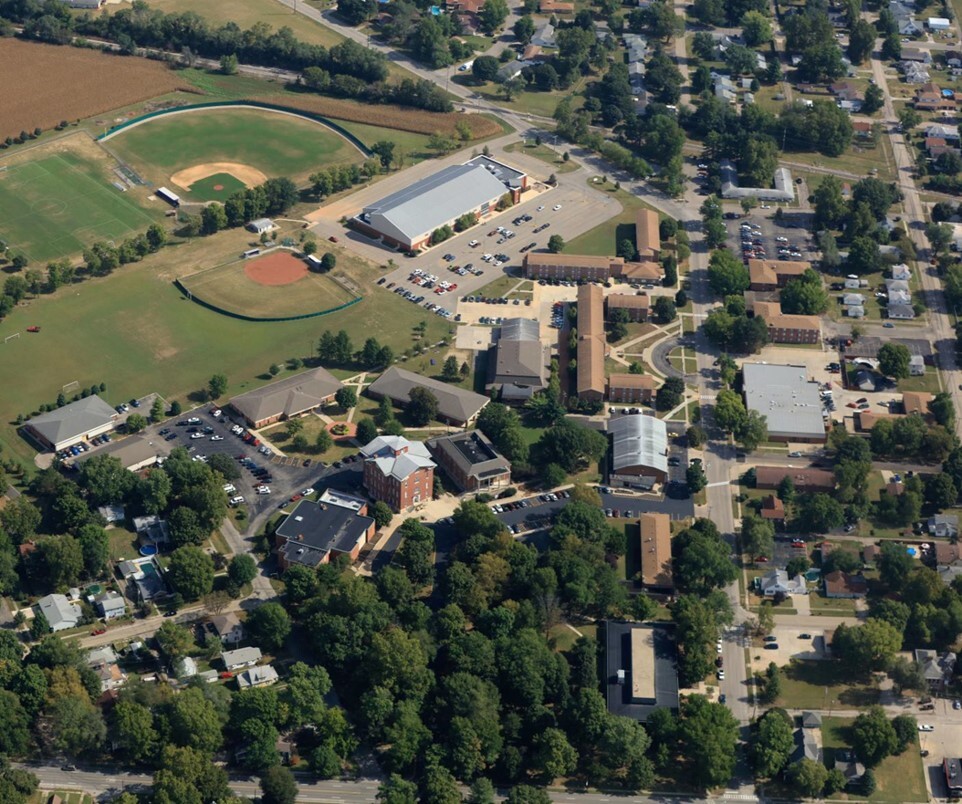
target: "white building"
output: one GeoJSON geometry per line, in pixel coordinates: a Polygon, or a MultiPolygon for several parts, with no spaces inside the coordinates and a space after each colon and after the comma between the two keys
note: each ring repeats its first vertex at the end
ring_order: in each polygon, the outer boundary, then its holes
{"type": "Polygon", "coordinates": [[[45,617],[52,631],[56,632],[76,627],[79,623],[81,618],[80,606],[61,594],[50,594],[37,601],[37,608],[45,617]]]}
{"type": "Polygon", "coordinates": [[[927,21],[927,28],[931,31],[935,32],[944,31],[948,31],[951,27],[951,23],[949,19],[941,17],[929,17],[927,21]]]}

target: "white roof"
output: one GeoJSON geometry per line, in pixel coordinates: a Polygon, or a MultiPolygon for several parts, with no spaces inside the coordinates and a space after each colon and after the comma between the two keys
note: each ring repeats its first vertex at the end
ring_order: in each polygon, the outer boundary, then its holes
{"type": "Polygon", "coordinates": [[[40,610],[53,630],[74,627],[79,622],[81,614],[79,607],[72,604],[64,594],[50,594],[40,599],[37,604],[40,610]]]}
{"type": "Polygon", "coordinates": [[[228,667],[255,662],[260,660],[262,656],[260,649],[255,647],[246,647],[222,652],[221,658],[225,665],[228,667]]]}
{"type": "Polygon", "coordinates": [[[363,219],[378,231],[401,240],[411,240],[436,229],[465,213],[475,210],[483,204],[499,197],[508,191],[506,185],[481,165],[464,164],[447,167],[430,176],[388,196],[365,208],[361,214],[363,219]]]}
{"type": "Polygon", "coordinates": [[[624,415],[611,419],[608,424],[608,432],[612,438],[612,468],[615,473],[627,467],[641,466],[667,473],[667,431],[665,422],[653,416],[639,415],[624,415]]]}
{"type": "Polygon", "coordinates": [[[762,363],[745,363],[743,367],[744,387],[747,408],[766,417],[769,433],[773,436],[811,438],[824,438],[825,430],[818,384],[809,380],[805,366],[778,365],[762,363]]]}
{"type": "Polygon", "coordinates": [[[238,687],[242,689],[247,687],[270,683],[275,683],[279,677],[275,669],[270,665],[263,665],[265,666],[254,667],[247,670],[237,676],[237,681],[238,687]]]}

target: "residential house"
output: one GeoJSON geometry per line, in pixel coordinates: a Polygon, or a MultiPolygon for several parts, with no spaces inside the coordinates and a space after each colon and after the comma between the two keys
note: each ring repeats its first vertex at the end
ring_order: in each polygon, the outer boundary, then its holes
{"type": "Polygon", "coordinates": [[[933,82],[928,82],[919,86],[916,90],[914,106],[918,111],[954,111],[956,108],[956,103],[954,97],[946,97],[939,86],[933,82]]]}
{"type": "Polygon", "coordinates": [[[929,31],[936,32],[943,32],[951,30],[951,22],[948,18],[942,17],[928,17],[926,25],[929,31]]]}
{"type": "Polygon", "coordinates": [[[898,22],[899,34],[903,37],[914,37],[923,33],[923,28],[915,19],[910,18],[898,22]]]}
{"type": "Polygon", "coordinates": [[[271,685],[275,683],[279,680],[279,675],[272,665],[268,664],[263,666],[253,667],[238,674],[236,678],[238,689],[242,690],[251,688],[271,685]]]}
{"type": "Polygon", "coordinates": [[[926,370],[924,359],[921,355],[911,355],[909,361],[909,370],[910,376],[922,376],[925,374],[926,370]]]}
{"type": "Polygon", "coordinates": [[[783,501],[775,495],[767,495],[762,500],[760,514],[762,518],[778,523],[784,522],[786,515],[785,507],[783,501]]]}
{"type": "Polygon", "coordinates": [[[962,53],[955,51],[946,51],[944,54],[947,66],[953,68],[962,68],[962,53]]]}
{"type": "Polygon", "coordinates": [[[226,645],[237,645],[244,639],[244,631],[243,626],[236,613],[228,612],[227,614],[211,616],[210,623],[217,637],[226,645]]]}
{"type": "Polygon", "coordinates": [[[929,534],[938,538],[955,538],[958,534],[958,516],[953,514],[935,514],[928,519],[927,524],[927,529],[929,534]]]}
{"type": "Polygon", "coordinates": [[[907,281],[911,279],[911,269],[904,263],[895,264],[891,269],[892,279],[907,281]]]}
{"type": "Polygon", "coordinates": [[[363,486],[373,498],[384,502],[395,512],[409,509],[419,503],[428,501],[433,497],[434,470],[436,466],[427,447],[421,442],[409,440],[402,436],[381,435],[359,450],[364,458],[363,486]]]}
{"type": "Polygon", "coordinates": [[[930,80],[930,75],[926,68],[922,64],[911,61],[903,62],[901,66],[907,84],[924,84],[930,80]]]}
{"type": "Polygon", "coordinates": [[[888,304],[886,311],[889,318],[895,320],[911,320],[915,318],[915,311],[911,305],[903,303],[888,304]]]}
{"type": "Polygon", "coordinates": [[[255,647],[248,647],[238,649],[223,651],[221,657],[225,670],[232,671],[256,665],[262,658],[262,654],[259,648],[255,647]]]}
{"type": "Polygon", "coordinates": [[[552,48],[556,46],[555,29],[548,21],[539,27],[535,32],[530,42],[543,48],[552,48]]]}
{"type": "Polygon", "coordinates": [[[64,594],[49,594],[39,599],[36,605],[37,613],[43,614],[53,632],[70,629],[79,625],[82,614],[79,604],[69,599],[64,594]]]}
{"type": "Polygon", "coordinates": [[[930,414],[930,405],[934,400],[934,396],[928,392],[907,391],[903,392],[902,401],[903,412],[906,414],[916,414],[928,418],[930,414]]]}
{"type": "Polygon", "coordinates": [[[863,306],[865,299],[861,294],[853,293],[845,293],[842,297],[842,304],[847,307],[850,306],[863,306]]]}
{"type": "Polygon", "coordinates": [[[806,759],[819,763],[823,762],[823,753],[818,741],[814,734],[812,729],[803,729],[795,730],[795,749],[791,756],[790,761],[794,763],[806,759]]]}
{"type": "Polygon", "coordinates": [[[714,91],[715,97],[730,104],[736,103],[737,97],[735,85],[727,75],[718,74],[714,74],[714,91]]]}
{"type": "Polygon", "coordinates": [[[780,595],[809,594],[804,576],[800,574],[791,579],[785,570],[773,569],[756,579],[757,589],[764,597],[773,597],[780,595]]]}
{"type": "Polygon", "coordinates": [[[822,718],[819,713],[810,711],[803,711],[801,714],[801,725],[803,729],[821,729],[822,725],[822,718]]]}
{"type": "Polygon", "coordinates": [[[93,598],[93,601],[99,614],[107,621],[121,617],[125,615],[127,611],[127,605],[123,596],[113,590],[109,590],[93,598]]]}
{"type": "Polygon", "coordinates": [[[862,281],[856,278],[849,277],[844,280],[844,285],[845,289],[850,290],[859,290],[862,286],[862,281]]]}
{"type": "Polygon", "coordinates": [[[928,65],[932,64],[933,60],[931,54],[927,49],[914,47],[902,48],[901,55],[902,62],[917,63],[928,65]]]}
{"type": "Polygon", "coordinates": [[[494,490],[510,486],[511,480],[511,464],[495,448],[486,436],[478,430],[430,439],[425,445],[439,466],[443,468],[446,474],[462,492],[475,493],[494,490]]]}
{"type": "Polygon", "coordinates": [[[102,693],[118,689],[126,683],[128,677],[119,667],[117,654],[110,645],[90,650],[87,657],[87,663],[100,680],[102,693]]]}
{"type": "Polygon", "coordinates": [[[191,656],[185,656],[177,660],[174,669],[174,673],[177,679],[188,679],[198,675],[198,667],[196,662],[191,656]]]}
{"type": "Polygon", "coordinates": [[[865,314],[865,308],[861,305],[846,305],[844,308],[845,315],[848,317],[857,319],[864,318],[865,314]]]}
{"type": "Polygon", "coordinates": [[[151,545],[160,548],[170,545],[170,536],[168,523],[156,515],[148,515],[133,518],[133,524],[134,528],[142,545],[151,545]]]}
{"type": "Polygon", "coordinates": [[[954,679],[954,675],[957,658],[954,652],[946,652],[940,655],[937,651],[928,649],[915,649],[914,654],[915,662],[922,670],[931,690],[935,692],[941,692],[951,685],[954,679]]]}
{"type": "Polygon", "coordinates": [[[923,130],[925,138],[942,138],[948,143],[953,143],[958,145],[960,141],[960,134],[958,126],[949,125],[937,123],[931,123],[923,130]]]}
{"type": "Polygon", "coordinates": [[[838,101],[857,101],[860,105],[864,98],[864,94],[856,83],[849,81],[841,81],[832,84],[829,88],[838,101]]]}
{"type": "Polygon", "coordinates": [[[852,121],[853,133],[854,136],[859,139],[869,139],[872,135],[873,124],[866,121],[852,121]]]}
{"type": "Polygon", "coordinates": [[[836,570],[823,577],[825,597],[834,599],[845,598],[849,599],[864,598],[867,593],[867,581],[862,575],[851,575],[840,570],[836,570]]]}

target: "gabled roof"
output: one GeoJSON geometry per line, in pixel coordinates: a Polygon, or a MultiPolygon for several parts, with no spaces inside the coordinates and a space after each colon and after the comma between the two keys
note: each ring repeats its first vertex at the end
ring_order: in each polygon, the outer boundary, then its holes
{"type": "Polygon", "coordinates": [[[37,603],[40,610],[53,630],[58,630],[58,626],[65,628],[73,627],[79,622],[81,615],[80,607],[72,604],[64,594],[51,594],[39,599],[37,603]]]}
{"type": "Polygon", "coordinates": [[[410,372],[395,366],[390,368],[369,386],[368,391],[377,396],[386,396],[403,404],[409,401],[411,391],[416,387],[428,388],[438,400],[439,416],[456,421],[470,421],[489,402],[488,398],[476,393],[410,372]]]}
{"type": "Polygon", "coordinates": [[[92,395],[29,419],[26,424],[52,444],[56,444],[80,437],[107,424],[116,419],[118,413],[97,395],[92,395]]]}
{"type": "Polygon", "coordinates": [[[550,362],[548,349],[541,343],[538,322],[530,319],[514,318],[503,322],[495,352],[493,382],[498,383],[512,383],[535,386],[540,389],[546,385],[547,366],[550,362]]]}
{"type": "Polygon", "coordinates": [[[262,657],[261,649],[255,647],[245,647],[234,650],[222,651],[221,658],[226,667],[230,667],[259,661],[262,657]]]}
{"type": "Polygon", "coordinates": [[[673,577],[671,551],[671,521],[669,515],[664,513],[642,513],[639,522],[640,526],[641,576],[643,585],[664,588],[673,586],[673,577]]]}
{"type": "Polygon", "coordinates": [[[232,407],[251,421],[261,421],[265,419],[279,417],[291,417],[318,406],[334,394],[343,386],[332,374],[322,367],[317,367],[268,384],[262,387],[234,397],[229,401],[232,407]]]}

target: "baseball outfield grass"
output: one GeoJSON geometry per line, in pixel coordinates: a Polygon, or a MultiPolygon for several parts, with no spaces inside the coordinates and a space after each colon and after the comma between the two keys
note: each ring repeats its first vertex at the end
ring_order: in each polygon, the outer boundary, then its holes
{"type": "MultiPolygon", "coordinates": [[[[137,264],[125,266],[111,276],[61,289],[57,294],[32,300],[0,322],[0,377],[17,378],[0,384],[0,445],[5,453],[31,462],[35,452],[17,434],[15,420],[18,414],[28,415],[42,403],[55,401],[63,386],[76,381],[81,388],[105,381],[107,385],[106,399],[113,404],[153,391],[189,406],[188,395],[204,387],[211,374],[224,373],[229,379],[228,397],[266,383],[270,364],[311,356],[322,331],[345,329],[357,347],[373,335],[400,354],[419,342],[434,343],[451,334],[448,322],[372,284],[381,271],[337,248],[338,269],[365,289],[365,299],[347,310],[319,318],[283,323],[243,322],[215,313],[185,299],[170,282],[185,267],[220,262],[237,253],[245,234],[238,231],[171,246],[137,264]],[[428,327],[422,340],[413,330],[423,320],[428,327]],[[27,326],[40,326],[38,334],[26,333],[27,326]],[[5,342],[6,337],[17,332],[21,336],[5,342]]],[[[443,361],[443,351],[431,355],[443,361]]]]}
{"type": "Polygon", "coordinates": [[[207,163],[230,162],[251,166],[269,176],[286,176],[298,181],[326,165],[361,161],[364,157],[352,144],[322,124],[280,113],[248,109],[215,109],[169,115],[144,122],[111,138],[107,147],[156,184],[165,184],[176,171],[207,163]]]}
{"type": "Polygon", "coordinates": [[[80,251],[92,241],[122,239],[133,232],[145,229],[154,220],[139,205],[107,181],[99,167],[68,151],[0,169],[0,238],[15,252],[22,252],[34,262],[40,263],[80,251]]]}

